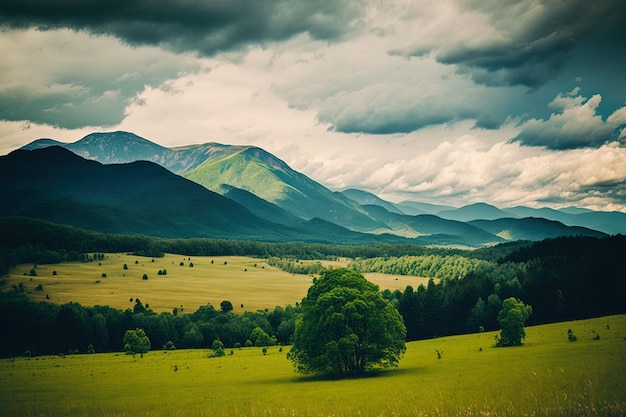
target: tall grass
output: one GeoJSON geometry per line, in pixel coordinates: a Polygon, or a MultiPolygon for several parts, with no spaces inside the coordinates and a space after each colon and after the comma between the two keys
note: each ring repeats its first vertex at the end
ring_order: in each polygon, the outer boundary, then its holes
{"type": "Polygon", "coordinates": [[[378,371],[367,377],[354,380],[326,380],[294,373],[292,365],[285,357],[288,348],[271,347],[265,356],[259,348],[244,348],[220,358],[208,358],[205,350],[153,351],[141,358],[117,354],[80,355],[61,357],[20,358],[0,360],[0,416],[88,416],[105,417],[150,416],[213,417],[230,416],[267,417],[352,416],[447,416],[480,417],[495,416],[624,416],[626,412],[626,315],[526,328],[527,338],[524,346],[512,348],[494,348],[494,332],[443,338],[409,343],[406,355],[398,368],[378,371]],[[566,335],[570,327],[579,340],[570,343],[566,335]]]}

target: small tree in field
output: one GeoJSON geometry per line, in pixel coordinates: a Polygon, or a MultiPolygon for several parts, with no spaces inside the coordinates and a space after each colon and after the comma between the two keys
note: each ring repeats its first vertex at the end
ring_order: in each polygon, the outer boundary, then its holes
{"type": "Polygon", "coordinates": [[[135,330],[127,330],[124,336],[123,341],[123,346],[125,353],[133,355],[139,353],[141,354],[149,352],[151,348],[151,344],[149,339],[142,328],[138,328],[135,330]]]}
{"type": "Polygon", "coordinates": [[[500,335],[496,335],[496,346],[520,346],[526,335],[524,327],[525,322],[533,312],[531,306],[526,305],[520,300],[511,297],[503,301],[501,309],[497,317],[498,322],[501,327],[500,335]]]}
{"type": "Polygon", "coordinates": [[[211,349],[213,351],[213,355],[211,355],[217,357],[224,356],[225,356],[224,346],[222,342],[218,339],[215,339],[212,344],[211,349]]]}
{"type": "Polygon", "coordinates": [[[220,305],[221,311],[226,313],[231,311],[233,310],[233,306],[231,302],[227,300],[225,300],[220,303],[220,305]]]}

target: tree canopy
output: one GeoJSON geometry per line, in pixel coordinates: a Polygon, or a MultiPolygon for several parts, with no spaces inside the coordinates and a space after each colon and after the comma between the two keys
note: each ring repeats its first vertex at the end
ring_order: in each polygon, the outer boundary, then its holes
{"type": "Polygon", "coordinates": [[[526,336],[524,328],[525,321],[529,318],[532,313],[532,308],[519,300],[511,297],[503,301],[502,305],[502,309],[499,313],[497,318],[501,328],[500,336],[496,336],[496,344],[499,346],[517,346],[521,345],[526,336]]]}
{"type": "Polygon", "coordinates": [[[141,354],[149,352],[151,349],[151,344],[149,339],[142,328],[138,328],[135,330],[126,330],[123,341],[123,347],[127,354],[132,354],[139,353],[141,354]]]}
{"type": "Polygon", "coordinates": [[[368,281],[359,273],[345,269],[330,269],[314,280],[301,304],[302,317],[296,324],[292,349],[288,355],[299,372],[322,374],[336,377],[357,376],[376,366],[387,367],[396,365],[406,349],[405,344],[406,330],[399,312],[380,293],[378,287],[368,281]]]}

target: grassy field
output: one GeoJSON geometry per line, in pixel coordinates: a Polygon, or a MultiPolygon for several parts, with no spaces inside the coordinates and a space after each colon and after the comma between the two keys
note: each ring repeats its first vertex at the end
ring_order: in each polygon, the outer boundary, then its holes
{"type": "Polygon", "coordinates": [[[493,333],[449,337],[409,343],[407,351],[398,368],[380,371],[370,377],[354,380],[327,381],[296,374],[285,356],[288,347],[282,352],[274,346],[264,356],[259,348],[239,349],[222,358],[208,358],[205,350],[154,351],[137,358],[120,354],[104,354],[5,359],[0,360],[0,416],[93,416],[98,417],[157,416],[337,416],[622,416],[626,415],[626,315],[531,327],[527,328],[526,345],[514,348],[493,348],[493,333]],[[570,327],[578,338],[576,342],[567,342],[567,331],[570,327]],[[441,359],[437,359],[436,350],[442,352],[441,359]]]}
{"type": "MultiPolygon", "coordinates": [[[[11,270],[4,286],[5,291],[11,289],[13,285],[23,284],[30,297],[36,300],[45,300],[48,295],[50,301],[60,304],[73,301],[86,306],[107,305],[121,309],[132,308],[134,304],[128,300],[139,297],[144,304],[148,303],[151,309],[158,312],[169,311],[182,305],[186,312],[193,312],[200,306],[210,303],[217,308],[222,300],[231,300],[236,313],[293,304],[302,300],[311,284],[312,277],[304,275],[294,275],[270,266],[262,259],[247,257],[191,257],[169,254],[162,258],[148,258],[122,254],[107,254],[104,260],[85,263],[75,262],[37,266],[37,276],[28,276],[33,264],[21,265],[11,270]],[[166,269],[167,275],[158,276],[158,271],[166,269]],[[38,285],[42,285],[43,291],[34,291],[38,285]],[[142,280],[144,274],[148,274],[148,280],[142,280]],[[122,269],[124,264],[128,266],[127,270],[122,269]]],[[[416,287],[428,281],[424,278],[378,274],[366,274],[367,278],[384,289],[403,289],[409,284],[416,287]]],[[[347,260],[324,264],[336,266],[347,266],[347,260]]]]}

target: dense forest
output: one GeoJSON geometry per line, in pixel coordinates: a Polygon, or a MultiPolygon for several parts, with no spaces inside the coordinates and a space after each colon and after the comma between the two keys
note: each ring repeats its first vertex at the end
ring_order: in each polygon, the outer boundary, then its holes
{"type": "MultiPolygon", "coordinates": [[[[27,219],[0,219],[0,269],[3,275],[13,265],[26,262],[47,263],[82,259],[87,252],[127,252],[154,257],[167,252],[194,255],[245,255],[271,258],[274,264],[308,273],[321,267],[316,261],[305,266],[296,259],[330,259],[348,257],[354,259],[351,267],[360,272],[376,271],[432,277],[427,286],[393,291],[383,288],[383,294],[400,312],[407,328],[407,340],[412,340],[495,329],[497,313],[506,297],[517,297],[532,307],[533,313],[527,323],[535,324],[621,313],[625,313],[626,278],[619,258],[626,252],[626,237],[619,235],[603,238],[570,237],[545,240],[537,243],[517,242],[471,251],[404,245],[341,246],[298,243],[270,243],[205,239],[169,240],[140,236],[108,235],[27,219]]],[[[142,327],[151,340],[153,350],[172,345],[178,348],[209,347],[216,338],[228,348],[244,345],[289,344],[299,312],[299,306],[271,307],[262,311],[233,314],[225,301],[218,310],[209,304],[193,312],[153,313],[137,299],[133,308],[122,311],[106,306],[85,307],[75,303],[60,305],[32,301],[18,288],[0,288],[0,356],[20,355],[27,351],[34,354],[85,352],[91,344],[95,351],[120,351],[124,331],[142,327]]]]}

